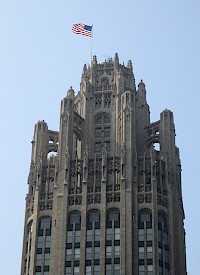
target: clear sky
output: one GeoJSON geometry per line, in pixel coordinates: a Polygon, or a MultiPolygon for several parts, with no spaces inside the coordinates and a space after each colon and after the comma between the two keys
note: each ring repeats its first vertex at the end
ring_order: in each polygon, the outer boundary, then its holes
{"type": "Polygon", "coordinates": [[[60,0],[0,0],[0,90],[1,96],[0,105],[0,141],[2,154],[0,160],[1,173],[0,188],[1,192],[0,203],[0,251],[1,275],[18,275],[20,271],[25,202],[31,152],[31,143],[35,121],[44,119],[51,130],[58,130],[60,101],[65,96],[69,86],[73,86],[74,90],[78,92],[83,65],[90,62],[90,38],[73,34],[71,30],[72,23],[83,23],[94,26],[93,53],[97,55],[98,62],[101,62],[118,52],[121,63],[132,59],[136,83],[143,79],[146,85],[148,102],[150,106],[152,122],[158,120],[161,111],[166,108],[174,112],[176,131],[176,143],[180,150],[182,165],[182,175],[183,197],[186,218],[185,222],[186,234],[188,275],[199,275],[200,220],[198,211],[200,199],[199,164],[199,144],[200,128],[199,124],[200,62],[200,0],[103,0],[99,1],[79,0],[74,1],[60,0]]]}

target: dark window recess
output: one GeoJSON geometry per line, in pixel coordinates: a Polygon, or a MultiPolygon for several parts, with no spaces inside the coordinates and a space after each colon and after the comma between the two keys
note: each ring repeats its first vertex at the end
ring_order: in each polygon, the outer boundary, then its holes
{"type": "Polygon", "coordinates": [[[94,259],[94,265],[99,265],[100,261],[99,259],[94,259]]]}
{"type": "Polygon", "coordinates": [[[112,260],[111,258],[106,258],[106,264],[111,264],[112,260]]]}
{"type": "Polygon", "coordinates": [[[66,261],[66,267],[71,267],[72,264],[71,261],[66,261]]]}
{"type": "Polygon", "coordinates": [[[114,264],[120,264],[120,258],[115,258],[114,260],[114,264]]]}
{"type": "Polygon", "coordinates": [[[43,229],[39,229],[38,232],[38,236],[43,236],[43,229]]]}
{"type": "Polygon", "coordinates": [[[152,241],[147,241],[147,246],[152,246],[152,241]]]}
{"type": "Polygon", "coordinates": [[[139,247],[144,247],[144,241],[139,241],[138,244],[139,247]]]}
{"type": "Polygon", "coordinates": [[[95,222],[95,227],[96,229],[100,229],[100,222],[95,222]]]}
{"type": "Polygon", "coordinates": [[[79,266],[79,261],[74,261],[74,266],[79,266]]]}
{"type": "Polygon", "coordinates": [[[165,224],[164,228],[164,232],[167,233],[168,233],[168,228],[165,224]]]}
{"type": "Polygon", "coordinates": [[[51,229],[46,229],[46,236],[51,236],[51,229]]]}
{"type": "Polygon", "coordinates": [[[68,224],[67,227],[68,232],[69,231],[73,231],[73,224],[68,224]]]}
{"type": "Polygon", "coordinates": [[[36,266],[35,269],[36,272],[41,272],[41,266],[36,266]]]}
{"type": "Polygon", "coordinates": [[[115,240],[114,243],[115,246],[119,246],[120,244],[120,240],[115,240]]]}
{"type": "Polygon", "coordinates": [[[71,249],[72,247],[72,243],[67,243],[66,246],[67,249],[71,249]]]}
{"type": "Polygon", "coordinates": [[[112,246],[112,240],[106,240],[106,246],[112,246]]]}
{"type": "Polygon", "coordinates": [[[90,230],[92,230],[92,223],[88,223],[87,225],[87,229],[90,230]]]}
{"type": "Polygon", "coordinates": [[[160,223],[158,223],[158,230],[162,230],[162,224],[160,223]]]}
{"type": "Polygon", "coordinates": [[[80,230],[81,228],[81,224],[75,224],[75,230],[80,230]]]}
{"type": "Polygon", "coordinates": [[[169,251],[169,246],[168,245],[164,245],[164,249],[167,251],[169,251]]]}
{"type": "Polygon", "coordinates": [[[44,266],[44,271],[49,271],[49,266],[44,266]]]}
{"type": "Polygon", "coordinates": [[[165,268],[169,269],[169,263],[165,262],[165,268]]]}
{"type": "Polygon", "coordinates": [[[146,227],[147,229],[151,229],[152,227],[152,222],[150,221],[151,222],[146,222],[146,227]]]}
{"type": "Polygon", "coordinates": [[[140,229],[144,229],[144,223],[143,222],[139,222],[138,227],[140,229]]]}
{"type": "Polygon", "coordinates": [[[50,253],[50,248],[45,248],[45,253],[50,253]]]}
{"type": "Polygon", "coordinates": [[[76,248],[80,248],[80,243],[78,242],[79,243],[75,243],[74,246],[76,248]]]}
{"type": "Polygon", "coordinates": [[[94,244],[95,247],[100,247],[100,241],[95,241],[94,244]]]}
{"type": "Polygon", "coordinates": [[[144,259],[139,259],[139,265],[144,265],[144,259]]]}
{"type": "Polygon", "coordinates": [[[37,248],[37,254],[42,254],[42,248],[37,248]]]}
{"type": "Polygon", "coordinates": [[[108,221],[106,227],[108,228],[112,228],[112,221],[108,221]]]}
{"type": "Polygon", "coordinates": [[[117,228],[121,227],[120,226],[120,222],[119,221],[115,221],[114,223],[114,227],[117,228]]]}
{"type": "Polygon", "coordinates": [[[152,265],[153,264],[153,260],[151,259],[147,259],[147,265],[152,265]]]}
{"type": "Polygon", "coordinates": [[[86,247],[92,247],[92,242],[86,242],[86,247]]]}
{"type": "Polygon", "coordinates": [[[163,261],[161,260],[159,260],[159,266],[163,266],[163,261]]]}

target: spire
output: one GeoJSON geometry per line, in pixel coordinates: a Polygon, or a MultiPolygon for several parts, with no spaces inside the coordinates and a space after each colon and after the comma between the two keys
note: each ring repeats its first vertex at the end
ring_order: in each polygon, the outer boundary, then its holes
{"type": "Polygon", "coordinates": [[[118,53],[116,53],[114,59],[114,63],[117,65],[119,65],[119,60],[118,53]]]}
{"type": "Polygon", "coordinates": [[[132,72],[133,70],[132,61],[130,60],[129,59],[127,66],[132,72]]]}
{"type": "Polygon", "coordinates": [[[143,81],[142,79],[138,85],[138,103],[139,105],[142,104],[146,103],[146,90],[145,85],[143,81]]]}
{"type": "Polygon", "coordinates": [[[138,85],[138,91],[146,91],[145,85],[142,79],[138,85]]]}
{"type": "Polygon", "coordinates": [[[71,85],[70,88],[67,93],[67,96],[73,99],[74,99],[74,91],[71,85]]]}
{"type": "Polygon", "coordinates": [[[85,75],[87,70],[87,65],[85,63],[83,67],[82,75],[85,75]]]}
{"type": "Polygon", "coordinates": [[[97,56],[95,54],[93,57],[93,66],[97,65],[97,56]]]}

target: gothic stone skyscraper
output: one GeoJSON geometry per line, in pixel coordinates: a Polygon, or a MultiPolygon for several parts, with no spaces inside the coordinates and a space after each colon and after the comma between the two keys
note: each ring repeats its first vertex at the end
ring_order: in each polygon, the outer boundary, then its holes
{"type": "Polygon", "coordinates": [[[136,89],[131,60],[127,66],[119,64],[117,53],[114,58],[99,64],[95,55],[91,66],[84,66],[80,86],[80,90],[76,96],[73,89],[69,89],[66,97],[61,101],[60,122],[59,131],[50,130],[44,121],[36,122],[32,146],[32,155],[28,183],[29,187],[26,202],[24,234],[21,275],[132,275],[186,275],[185,252],[185,235],[183,223],[184,215],[181,186],[181,166],[179,156],[179,151],[175,144],[175,129],[172,112],[166,109],[160,114],[160,120],[150,123],[149,107],[146,101],[145,84],[141,81],[136,89]]]}

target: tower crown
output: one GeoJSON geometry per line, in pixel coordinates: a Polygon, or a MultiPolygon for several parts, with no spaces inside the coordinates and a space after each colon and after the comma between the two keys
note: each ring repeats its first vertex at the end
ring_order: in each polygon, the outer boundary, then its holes
{"type": "Polygon", "coordinates": [[[29,188],[26,202],[25,223],[21,275],[101,275],[137,274],[142,275],[186,275],[184,232],[183,222],[184,216],[181,190],[180,163],[178,149],[175,145],[175,130],[172,112],[167,110],[162,112],[158,121],[151,123],[149,108],[146,99],[145,83],[141,80],[136,91],[132,62],[129,60],[127,66],[120,64],[118,54],[113,58],[109,58],[101,63],[96,62],[98,57],[94,56],[91,66],[84,65],[79,92],[76,96],[71,86],[61,102],[60,117],[60,127],[58,132],[49,129],[46,122],[40,121],[36,124],[32,146],[32,155],[30,171],[28,180],[29,188]]]}

